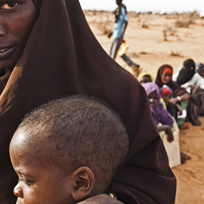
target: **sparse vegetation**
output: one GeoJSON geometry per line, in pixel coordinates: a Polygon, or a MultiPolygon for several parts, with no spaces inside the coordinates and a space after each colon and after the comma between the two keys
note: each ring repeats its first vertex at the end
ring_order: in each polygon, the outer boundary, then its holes
{"type": "Polygon", "coordinates": [[[180,19],[179,19],[175,22],[175,26],[178,28],[190,28],[188,27],[192,24],[195,24],[195,20],[199,18],[200,18],[200,16],[197,11],[193,11],[195,12],[184,13],[183,15],[180,15],[180,19]]]}
{"type": "Polygon", "coordinates": [[[144,51],[140,51],[140,54],[143,55],[147,55],[148,53],[144,51]]]}
{"type": "Polygon", "coordinates": [[[164,25],[164,29],[162,30],[164,41],[168,41],[168,36],[176,36],[177,30],[174,28],[166,24],[164,25]]]}
{"type": "Polygon", "coordinates": [[[128,16],[129,20],[131,18],[138,18],[140,14],[136,12],[128,12],[128,16]]]}
{"type": "Polygon", "coordinates": [[[141,28],[145,28],[145,29],[149,28],[149,27],[145,21],[143,21],[141,27],[141,28]]]}
{"type": "Polygon", "coordinates": [[[103,35],[107,35],[112,31],[112,27],[108,24],[102,23],[103,24],[99,24],[99,26],[98,26],[100,30],[101,30],[103,35]]]}
{"type": "Polygon", "coordinates": [[[133,58],[138,58],[139,56],[136,52],[132,52],[131,54],[130,52],[130,57],[133,58]]]}
{"type": "Polygon", "coordinates": [[[183,57],[180,53],[173,51],[171,51],[170,56],[175,57],[183,57]]]}

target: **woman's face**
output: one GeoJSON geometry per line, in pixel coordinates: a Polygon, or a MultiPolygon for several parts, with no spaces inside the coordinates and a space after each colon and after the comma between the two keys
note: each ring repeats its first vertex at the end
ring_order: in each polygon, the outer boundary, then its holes
{"type": "Polygon", "coordinates": [[[164,84],[168,84],[172,79],[172,74],[165,72],[167,73],[162,73],[161,78],[162,83],[164,84]]]}
{"type": "Polygon", "coordinates": [[[28,36],[30,32],[36,17],[36,12],[34,4],[32,0],[0,0],[0,68],[5,70],[9,69],[13,69],[17,61],[22,53],[28,36]]]}

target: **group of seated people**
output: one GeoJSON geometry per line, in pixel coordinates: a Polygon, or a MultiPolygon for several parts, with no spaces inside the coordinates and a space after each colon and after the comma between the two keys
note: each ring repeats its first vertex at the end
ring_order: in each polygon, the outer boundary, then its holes
{"type": "Polygon", "coordinates": [[[204,100],[204,65],[201,63],[196,64],[192,59],[188,59],[183,62],[183,66],[179,68],[177,72],[174,75],[172,66],[167,64],[163,65],[158,69],[155,82],[151,74],[146,72],[142,73],[138,76],[138,81],[142,84],[146,91],[149,101],[151,112],[159,131],[165,131],[168,137],[168,141],[170,142],[173,140],[172,131],[171,131],[174,121],[178,125],[179,129],[184,129],[188,128],[189,122],[200,127],[201,123],[198,118],[200,116],[203,114],[204,106],[203,104],[204,100]]]}

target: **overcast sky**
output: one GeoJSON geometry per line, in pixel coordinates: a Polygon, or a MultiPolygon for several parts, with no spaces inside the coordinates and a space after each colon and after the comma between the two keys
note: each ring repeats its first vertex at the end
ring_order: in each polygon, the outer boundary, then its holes
{"type": "MultiPolygon", "coordinates": [[[[124,3],[127,7],[128,11],[133,11],[140,12],[145,11],[162,12],[160,13],[167,12],[175,12],[173,11],[180,12],[197,11],[200,13],[204,14],[204,0],[139,0],[123,0],[124,3]]],[[[116,6],[115,1],[116,0],[79,0],[83,9],[100,10],[114,10],[116,6]]]]}

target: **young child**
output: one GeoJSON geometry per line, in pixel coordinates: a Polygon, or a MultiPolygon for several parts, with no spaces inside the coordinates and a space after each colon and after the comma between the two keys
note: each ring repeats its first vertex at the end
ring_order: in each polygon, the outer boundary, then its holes
{"type": "MultiPolygon", "coordinates": [[[[40,204],[72,204],[77,203],[86,199],[95,196],[99,194],[105,193],[114,175],[116,169],[125,159],[127,155],[129,144],[128,138],[125,127],[116,113],[111,108],[95,99],[84,96],[77,95],[72,97],[55,100],[41,106],[26,116],[21,123],[14,134],[10,144],[10,155],[13,166],[20,180],[14,189],[14,193],[18,198],[17,203],[40,204]]],[[[109,203],[121,203],[108,196],[109,203]]]]}
{"type": "Polygon", "coordinates": [[[166,107],[166,108],[171,115],[176,118],[177,116],[177,112],[179,113],[178,115],[181,115],[183,111],[182,107],[177,103],[176,104],[172,104],[170,101],[173,95],[173,92],[171,88],[166,85],[162,85],[164,86],[160,89],[161,95],[162,98],[166,107]]]}
{"type": "Polygon", "coordinates": [[[149,82],[153,82],[153,78],[152,75],[146,72],[141,72],[143,73],[140,73],[137,79],[138,79],[138,80],[141,84],[149,82]]]}
{"type": "Polygon", "coordinates": [[[144,83],[143,86],[145,89],[149,100],[150,108],[152,115],[157,126],[159,132],[163,131],[167,134],[167,138],[169,142],[173,141],[173,133],[171,128],[174,122],[172,117],[169,112],[165,109],[163,105],[160,101],[161,96],[160,93],[159,87],[155,84],[151,82],[146,82],[148,83],[144,83]]]}

